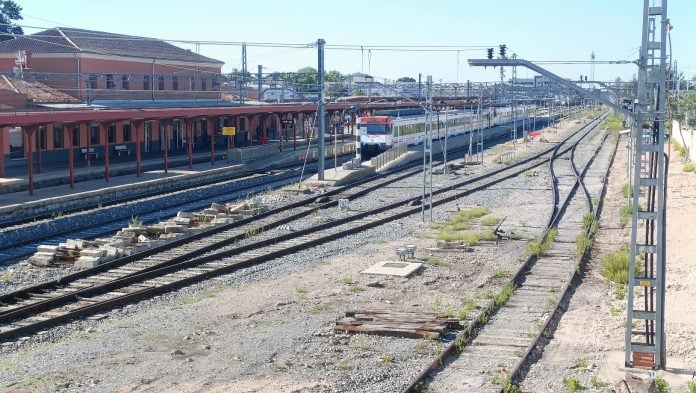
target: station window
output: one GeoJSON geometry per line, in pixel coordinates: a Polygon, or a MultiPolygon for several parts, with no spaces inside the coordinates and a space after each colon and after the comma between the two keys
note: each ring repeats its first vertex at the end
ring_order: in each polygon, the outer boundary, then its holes
{"type": "Polygon", "coordinates": [[[40,150],[45,150],[47,145],[47,135],[46,128],[44,127],[39,127],[38,129],[37,127],[36,144],[36,148],[37,150],[42,149],[40,150]]]}
{"type": "Polygon", "coordinates": [[[148,75],[144,75],[143,80],[143,90],[150,90],[150,76],[148,75]]]}
{"type": "Polygon", "coordinates": [[[129,84],[130,76],[128,75],[122,75],[122,88],[125,90],[129,90],[129,84]]]}
{"type": "Polygon", "coordinates": [[[80,138],[79,140],[80,132],[80,127],[77,125],[73,127],[72,134],[72,143],[73,147],[81,146],[80,145],[80,138]]]}
{"type": "Polygon", "coordinates": [[[220,87],[220,83],[218,79],[215,76],[211,81],[211,87],[213,91],[219,91],[220,87]]]}
{"type": "Polygon", "coordinates": [[[176,76],[172,76],[172,90],[178,90],[178,77],[176,76]]]}
{"type": "Polygon", "coordinates": [[[90,89],[97,89],[97,75],[93,74],[89,74],[88,77],[88,86],[86,86],[90,89]]]}
{"type": "Polygon", "coordinates": [[[54,149],[59,149],[64,147],[64,142],[63,144],[64,137],[64,133],[63,126],[59,125],[54,125],[53,130],[53,136],[54,142],[53,140],[54,149]]]}
{"type": "Polygon", "coordinates": [[[207,82],[205,78],[202,78],[201,81],[201,89],[202,91],[206,91],[207,89],[207,82]]]}
{"type": "Polygon", "coordinates": [[[100,126],[97,124],[94,124],[90,125],[90,137],[89,144],[92,145],[97,145],[101,144],[100,131],[100,126]]]}
{"type": "Polygon", "coordinates": [[[115,143],[115,123],[110,123],[108,129],[107,128],[108,143],[115,143]]]}
{"type": "Polygon", "coordinates": [[[196,88],[195,83],[195,78],[192,76],[190,76],[189,79],[189,90],[191,91],[195,91],[196,88]]]}
{"type": "Polygon", "coordinates": [[[165,89],[164,76],[160,76],[162,75],[158,76],[158,88],[159,90],[163,90],[165,89]]]}
{"type": "Polygon", "coordinates": [[[123,141],[126,142],[130,142],[132,141],[131,128],[131,124],[129,123],[123,123],[123,141]]]}
{"type": "Polygon", "coordinates": [[[106,83],[107,89],[114,89],[115,87],[114,77],[113,74],[107,74],[106,77],[106,83]]]}

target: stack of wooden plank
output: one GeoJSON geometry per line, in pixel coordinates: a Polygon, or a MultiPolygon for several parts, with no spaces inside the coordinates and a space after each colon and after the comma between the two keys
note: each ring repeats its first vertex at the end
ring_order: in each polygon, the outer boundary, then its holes
{"type": "Polygon", "coordinates": [[[447,328],[456,329],[461,327],[457,318],[449,318],[444,314],[425,312],[404,312],[364,310],[346,311],[346,317],[336,321],[335,331],[357,333],[404,337],[411,338],[424,338],[437,339],[447,328]]]}

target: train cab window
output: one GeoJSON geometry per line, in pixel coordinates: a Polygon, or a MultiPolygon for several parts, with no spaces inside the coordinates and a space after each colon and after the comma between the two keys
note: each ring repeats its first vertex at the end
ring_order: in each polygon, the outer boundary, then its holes
{"type": "Polygon", "coordinates": [[[385,126],[387,128],[389,127],[382,124],[367,124],[365,128],[366,128],[366,133],[369,134],[383,134],[387,132],[387,130],[385,130],[385,126]]]}

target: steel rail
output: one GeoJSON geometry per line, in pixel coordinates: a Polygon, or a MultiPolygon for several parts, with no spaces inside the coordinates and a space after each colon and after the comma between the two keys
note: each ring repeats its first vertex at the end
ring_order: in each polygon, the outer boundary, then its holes
{"type": "MultiPolygon", "coordinates": [[[[572,146],[562,151],[560,143],[552,149],[552,156],[549,160],[549,170],[551,177],[550,181],[552,186],[552,210],[547,224],[541,236],[542,239],[546,237],[551,228],[555,225],[563,210],[559,208],[560,194],[558,187],[558,181],[554,169],[554,163],[557,158],[575,149],[584,138],[597,128],[607,114],[604,115],[583,126],[581,130],[587,129],[580,139],[574,142],[572,146]]],[[[451,341],[437,357],[427,366],[403,389],[402,393],[411,393],[423,388],[424,382],[431,373],[442,365],[446,363],[446,359],[454,355],[457,351],[458,339],[451,341]]],[[[498,309],[492,301],[489,306],[484,309],[478,318],[462,330],[458,337],[462,337],[468,346],[476,336],[478,332],[498,309]]],[[[538,258],[530,255],[508,282],[516,286],[524,280],[524,274],[538,258]]],[[[563,204],[569,201],[572,194],[572,190],[568,194],[563,204]]],[[[573,188],[577,186],[580,178],[576,178],[573,188]]],[[[591,162],[587,162],[585,169],[589,167],[591,162]]],[[[567,138],[562,142],[567,142],[571,138],[567,138]]]]}
{"type": "MultiPolygon", "coordinates": [[[[257,250],[261,247],[270,246],[280,241],[291,240],[301,236],[357,220],[369,218],[392,209],[402,208],[401,212],[379,220],[372,219],[348,230],[326,235],[320,240],[311,240],[271,252],[263,258],[253,257],[244,261],[209,272],[186,279],[175,281],[159,287],[158,291],[186,285],[190,282],[206,278],[213,274],[220,274],[277,257],[285,253],[298,250],[348,234],[385,223],[419,211],[420,207],[404,209],[405,204],[421,198],[414,197],[340,220],[324,224],[273,239],[266,240],[230,251],[219,252],[206,256],[127,276],[111,282],[91,287],[57,298],[49,299],[39,305],[33,305],[15,313],[11,311],[5,315],[5,320],[13,320],[34,311],[40,311],[59,304],[65,304],[69,300],[78,300],[104,293],[136,282],[150,279],[183,269],[193,267],[246,251],[257,250]]],[[[510,170],[521,165],[532,162],[529,167],[537,167],[547,160],[533,161],[548,153],[551,148],[521,161],[516,165],[498,169],[484,175],[459,183],[456,187],[467,185],[480,180],[483,184],[468,190],[460,191],[453,187],[436,191],[436,196],[449,191],[452,196],[439,198],[436,205],[451,201],[460,196],[468,194],[517,175],[530,168],[526,167],[514,171],[510,170]],[[489,179],[493,176],[508,171],[512,172],[494,180],[489,179]]],[[[111,307],[135,295],[129,294],[73,310],[62,315],[0,332],[0,337],[4,338],[17,335],[27,331],[76,317],[92,311],[97,307],[111,307]]],[[[330,202],[331,206],[336,202],[330,202]]]]}

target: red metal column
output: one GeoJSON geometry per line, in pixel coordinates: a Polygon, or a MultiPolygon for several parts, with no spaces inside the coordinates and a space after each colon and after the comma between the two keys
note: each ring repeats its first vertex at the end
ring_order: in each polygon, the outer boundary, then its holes
{"type": "Polygon", "coordinates": [[[74,128],[74,124],[65,124],[63,129],[68,131],[68,152],[69,170],[70,188],[74,188],[74,151],[73,142],[74,128]]]}
{"type": "Polygon", "coordinates": [[[191,119],[184,119],[184,125],[186,129],[187,137],[187,145],[189,164],[189,169],[192,169],[192,152],[193,136],[193,132],[192,128],[193,122],[191,119]]]}
{"type": "Polygon", "coordinates": [[[162,143],[164,143],[164,172],[168,174],[168,155],[169,133],[169,121],[165,119],[164,124],[164,130],[163,134],[164,134],[162,143]]]}
{"type": "Polygon", "coordinates": [[[108,130],[109,124],[102,122],[99,127],[100,127],[101,134],[104,139],[104,147],[105,169],[105,182],[109,182],[109,149],[108,130]]]}
{"type": "Polygon", "coordinates": [[[27,138],[27,145],[28,153],[27,157],[28,161],[29,189],[29,195],[33,195],[34,190],[33,175],[33,141],[34,125],[26,128],[27,138]]]}
{"type": "Polygon", "coordinates": [[[9,128],[10,127],[3,127],[1,128],[0,129],[0,177],[5,177],[5,134],[9,128]]]}
{"type": "Polygon", "coordinates": [[[141,176],[141,148],[140,135],[143,128],[144,122],[141,120],[137,120],[132,122],[135,133],[136,151],[136,176],[139,177],[141,176]]]}
{"type": "Polygon", "coordinates": [[[209,117],[206,120],[206,127],[210,138],[211,156],[211,166],[214,166],[215,160],[215,131],[213,121],[214,123],[213,118],[209,117]]]}

